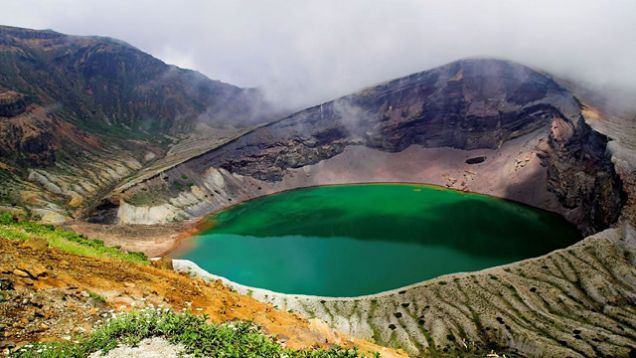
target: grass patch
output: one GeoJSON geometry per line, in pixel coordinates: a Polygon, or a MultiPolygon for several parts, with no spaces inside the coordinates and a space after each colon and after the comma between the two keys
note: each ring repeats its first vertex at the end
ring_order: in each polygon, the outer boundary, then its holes
{"type": "Polygon", "coordinates": [[[0,237],[11,240],[25,240],[33,238],[41,238],[46,239],[50,247],[54,247],[62,251],[78,255],[93,257],[118,259],[143,264],[148,264],[148,259],[143,253],[131,252],[126,252],[114,247],[107,246],[100,240],[96,240],[88,239],[77,233],[57,227],[52,225],[38,224],[26,221],[18,221],[9,213],[0,213],[0,237]]]}
{"type": "Polygon", "coordinates": [[[180,192],[190,188],[195,185],[194,184],[193,182],[185,182],[185,183],[180,180],[173,180],[171,184],[170,189],[171,191],[175,192],[180,192]]]}
{"type": "Polygon", "coordinates": [[[175,313],[171,311],[158,309],[146,309],[128,314],[111,320],[94,330],[90,335],[75,337],[75,342],[34,343],[24,346],[10,353],[10,357],[28,358],[35,357],[53,358],[64,357],[85,357],[91,353],[99,351],[108,352],[120,344],[135,345],[145,338],[162,337],[174,344],[183,344],[186,353],[198,357],[272,357],[305,358],[351,358],[366,357],[355,349],[347,349],[336,347],[328,349],[315,348],[300,350],[294,350],[282,347],[279,343],[267,336],[254,324],[247,322],[235,322],[220,324],[211,324],[206,322],[207,317],[186,313],[175,313]]]}
{"type": "Polygon", "coordinates": [[[90,297],[97,302],[104,303],[106,303],[106,301],[105,297],[99,294],[92,291],[88,291],[89,297],[90,297]]]}

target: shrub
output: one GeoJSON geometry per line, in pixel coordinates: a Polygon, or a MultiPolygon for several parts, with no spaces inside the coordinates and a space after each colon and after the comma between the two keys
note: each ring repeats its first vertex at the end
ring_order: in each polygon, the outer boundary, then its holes
{"type": "Polygon", "coordinates": [[[27,358],[36,357],[54,358],[63,357],[85,357],[91,353],[99,351],[107,352],[120,344],[134,345],[147,338],[162,337],[173,344],[180,344],[184,346],[185,352],[196,357],[278,357],[301,358],[351,358],[364,357],[355,349],[348,349],[337,347],[327,349],[315,348],[296,350],[285,348],[262,332],[259,327],[249,322],[235,322],[220,324],[207,324],[207,317],[186,313],[178,314],[168,310],[154,309],[146,309],[127,314],[109,321],[96,329],[88,336],[76,337],[75,342],[39,343],[27,345],[10,353],[11,357],[27,358]]]}
{"type": "Polygon", "coordinates": [[[15,223],[17,221],[13,215],[11,213],[7,212],[4,212],[0,213],[0,224],[5,225],[7,225],[15,223]]]}

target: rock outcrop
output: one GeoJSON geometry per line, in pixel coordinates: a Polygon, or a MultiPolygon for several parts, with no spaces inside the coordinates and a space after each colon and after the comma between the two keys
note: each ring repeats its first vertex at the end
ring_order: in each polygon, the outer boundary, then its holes
{"type": "Polygon", "coordinates": [[[611,156],[607,148],[609,138],[603,134],[593,131],[581,116],[579,120],[572,122],[566,122],[562,120],[555,120],[552,124],[548,145],[544,154],[544,162],[547,167],[548,185],[548,190],[555,193],[565,208],[571,209],[567,214],[567,218],[571,221],[579,224],[584,234],[591,234],[600,229],[605,228],[616,222],[621,214],[626,197],[623,188],[622,182],[611,161],[611,156]]]}
{"type": "Polygon", "coordinates": [[[0,117],[12,117],[23,113],[26,109],[27,102],[24,96],[18,93],[11,91],[0,91],[0,117]]]}

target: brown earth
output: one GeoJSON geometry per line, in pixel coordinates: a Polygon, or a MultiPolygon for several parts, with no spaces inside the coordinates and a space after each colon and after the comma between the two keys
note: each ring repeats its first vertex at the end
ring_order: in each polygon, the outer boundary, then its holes
{"type": "Polygon", "coordinates": [[[261,325],[267,333],[284,341],[286,346],[296,348],[337,344],[350,347],[357,344],[365,352],[380,351],[384,357],[395,357],[406,356],[401,353],[341,334],[318,322],[311,322],[294,313],[281,311],[269,304],[259,302],[249,296],[238,294],[218,282],[208,282],[169,270],[122,261],[84,257],[65,253],[34,240],[18,242],[1,239],[0,244],[0,272],[4,292],[11,292],[0,304],[0,324],[2,348],[29,342],[69,339],[71,334],[90,331],[94,324],[115,311],[126,311],[150,305],[168,307],[176,311],[187,310],[197,313],[206,313],[212,322],[222,322],[230,320],[249,320],[261,325]]]}
{"type": "Polygon", "coordinates": [[[130,224],[114,225],[90,223],[83,221],[74,221],[64,225],[64,227],[89,237],[101,240],[108,246],[114,246],[119,247],[128,252],[142,252],[151,257],[163,256],[173,251],[181,240],[189,237],[205,227],[205,222],[196,222],[192,221],[167,224],[151,225],[140,225],[130,224]]]}

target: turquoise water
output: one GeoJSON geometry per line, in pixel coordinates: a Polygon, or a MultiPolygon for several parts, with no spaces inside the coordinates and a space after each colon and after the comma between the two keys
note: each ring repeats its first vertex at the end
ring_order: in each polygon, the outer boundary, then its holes
{"type": "Polygon", "coordinates": [[[180,257],[192,260],[207,271],[245,285],[286,293],[328,296],[353,296],[376,293],[397,288],[448,273],[472,271],[534,257],[571,244],[580,239],[577,230],[558,215],[515,203],[487,196],[421,185],[385,184],[363,184],[357,185],[323,186],[290,191],[260,198],[240,204],[211,216],[215,226],[194,237],[180,257]]]}

